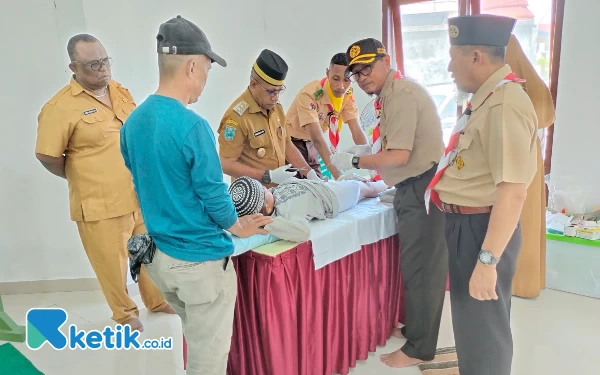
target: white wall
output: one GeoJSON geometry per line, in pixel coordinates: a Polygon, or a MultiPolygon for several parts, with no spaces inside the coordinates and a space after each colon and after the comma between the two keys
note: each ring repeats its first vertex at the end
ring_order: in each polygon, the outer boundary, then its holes
{"type": "MultiPolygon", "coordinates": [[[[173,0],[169,2],[154,0],[57,0],[53,1],[21,0],[4,7],[0,15],[0,34],[8,38],[0,64],[0,110],[1,114],[0,188],[0,282],[83,278],[94,277],[79,240],[75,224],[69,218],[67,182],[47,173],[34,157],[37,116],[42,105],[70,79],[66,46],[69,37],[76,33],[87,32],[99,38],[114,59],[113,76],[129,89],[138,103],[154,92],[158,81],[156,64],[155,37],[160,23],[179,14],[194,21],[205,31],[215,51],[228,61],[227,69],[216,66],[212,69],[204,95],[192,108],[210,121],[215,130],[224,111],[246,87],[252,62],[263,48],[269,48],[281,54],[291,67],[286,84],[288,88],[281,100],[286,108],[302,85],[311,80],[321,78],[332,54],[343,51],[355,40],[366,37],[380,37],[381,23],[381,6],[368,6],[362,0],[295,1],[277,0],[173,0]],[[322,25],[325,32],[308,25],[309,21],[322,25]],[[343,26],[329,32],[329,28],[339,23],[343,26]],[[354,22],[359,14],[361,24],[354,22]]],[[[368,97],[356,90],[359,109],[367,103],[368,97]]],[[[348,134],[344,134],[342,146],[351,142],[348,134]]]]}
{"type": "Polygon", "coordinates": [[[598,71],[598,61],[600,61],[600,47],[598,47],[598,32],[594,30],[600,10],[600,2],[593,0],[566,1],[559,79],[551,177],[559,189],[575,189],[581,191],[587,211],[600,204],[600,175],[597,155],[600,148],[600,75],[598,71]]]}

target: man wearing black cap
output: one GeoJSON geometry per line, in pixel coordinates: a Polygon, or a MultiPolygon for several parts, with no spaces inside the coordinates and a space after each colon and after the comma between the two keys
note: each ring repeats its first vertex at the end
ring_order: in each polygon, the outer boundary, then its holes
{"type": "Polygon", "coordinates": [[[286,62],[277,54],[265,48],[261,53],[253,65],[249,85],[243,94],[235,100],[225,113],[219,126],[219,153],[224,172],[234,179],[241,176],[246,176],[256,179],[268,187],[272,187],[296,175],[296,170],[290,170],[290,164],[286,164],[286,160],[299,170],[302,175],[310,179],[320,180],[294,145],[286,128],[284,108],[278,102],[280,94],[285,90],[284,82],[288,69],[286,62]]]}
{"type": "Polygon", "coordinates": [[[512,283],[521,241],[519,220],[527,189],[536,172],[537,153],[536,142],[537,120],[533,105],[509,66],[504,63],[505,50],[516,21],[511,18],[486,15],[457,17],[449,19],[450,53],[451,60],[448,69],[459,89],[474,94],[463,116],[456,126],[433,182],[428,188],[426,200],[431,199],[446,215],[446,235],[449,252],[451,287],[450,294],[454,331],[460,375],[510,375],[513,350],[510,320],[512,283]]]}
{"type": "Polygon", "coordinates": [[[259,228],[273,221],[259,214],[238,219],[232,200],[227,191],[215,146],[215,139],[209,123],[186,106],[197,101],[204,88],[212,62],[226,67],[226,61],[213,52],[206,36],[195,24],[179,16],[160,25],[157,37],[157,48],[160,78],[158,90],[132,113],[121,130],[121,151],[126,165],[132,173],[148,232],[157,248],[151,263],[146,266],[148,273],[181,318],[188,345],[188,375],[225,375],[230,344],[237,284],[235,272],[229,258],[233,251],[233,242],[223,229],[243,238],[256,233],[267,233],[259,228]]]}
{"type": "Polygon", "coordinates": [[[401,257],[401,266],[406,314],[405,326],[392,332],[394,336],[407,338],[407,342],[400,350],[382,356],[381,360],[387,365],[393,367],[405,367],[433,359],[435,355],[443,306],[448,265],[446,245],[444,235],[444,216],[440,211],[427,215],[423,200],[425,189],[433,177],[437,163],[444,150],[441,125],[435,104],[425,88],[414,81],[404,78],[401,73],[391,69],[390,57],[380,41],[370,38],[353,43],[347,50],[349,61],[348,75],[352,81],[358,82],[359,87],[369,95],[377,95],[375,107],[381,122],[374,130],[374,147],[355,146],[351,149],[356,154],[338,153],[332,156],[332,162],[340,169],[362,168],[376,170],[387,185],[397,187],[393,203],[397,214],[401,257]]]}

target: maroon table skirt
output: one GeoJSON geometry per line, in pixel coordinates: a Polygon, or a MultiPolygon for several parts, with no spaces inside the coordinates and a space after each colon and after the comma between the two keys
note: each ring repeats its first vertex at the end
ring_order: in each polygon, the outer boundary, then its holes
{"type": "MultiPolygon", "coordinates": [[[[318,270],[314,269],[312,247],[309,241],[274,257],[260,254],[251,251],[234,258],[238,281],[238,288],[231,348],[228,364],[228,375],[329,375],[335,373],[346,375],[358,360],[366,360],[369,353],[384,345],[394,327],[404,319],[398,238],[395,235],[364,247],[360,250],[318,270]]],[[[184,365],[187,350],[184,339],[184,365]]]]}

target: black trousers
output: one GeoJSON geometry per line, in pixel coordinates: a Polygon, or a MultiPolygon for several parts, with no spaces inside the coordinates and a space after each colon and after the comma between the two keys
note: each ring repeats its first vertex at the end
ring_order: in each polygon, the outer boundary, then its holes
{"type": "Polygon", "coordinates": [[[520,225],[518,225],[497,266],[497,289],[498,301],[478,301],[469,295],[469,284],[471,276],[478,260],[478,255],[488,228],[490,214],[476,214],[466,215],[446,213],[446,236],[449,253],[450,290],[452,317],[460,375],[509,375],[511,371],[513,344],[510,323],[510,316],[512,289],[512,282],[521,245],[521,236],[520,225]]]}
{"type": "Polygon", "coordinates": [[[445,293],[446,280],[448,272],[448,256],[444,232],[445,215],[433,206],[428,216],[425,208],[424,197],[425,189],[435,174],[436,168],[434,167],[419,178],[406,183],[396,185],[397,191],[394,198],[394,206],[398,220],[401,268],[404,296],[404,302],[406,315],[405,326],[402,331],[407,340],[401,350],[410,357],[426,361],[431,360],[435,357],[445,293]]]}

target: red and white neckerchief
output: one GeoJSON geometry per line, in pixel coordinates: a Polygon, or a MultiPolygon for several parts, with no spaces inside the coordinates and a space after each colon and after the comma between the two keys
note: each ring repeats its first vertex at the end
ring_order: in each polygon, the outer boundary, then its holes
{"type": "MultiPolygon", "coordinates": [[[[383,149],[383,139],[380,135],[380,123],[379,121],[373,130],[372,137],[372,154],[380,153],[383,149]]],[[[382,97],[378,97],[374,102],[375,113],[378,120],[381,115],[383,105],[383,101],[382,97]]],[[[397,71],[393,79],[399,79],[404,77],[400,71],[397,71]]],[[[382,180],[378,172],[371,180],[376,181],[382,180]]]]}
{"type": "MultiPolygon", "coordinates": [[[[330,149],[332,153],[336,153],[337,149],[340,139],[340,133],[342,125],[342,119],[338,112],[336,112],[332,104],[327,104],[328,109],[329,111],[328,115],[329,121],[328,132],[328,136],[330,143],[330,149]]],[[[329,95],[326,91],[324,86],[327,78],[325,76],[320,82],[321,88],[325,91],[323,95],[329,95]]]]}
{"type": "MultiPolygon", "coordinates": [[[[462,134],[467,124],[471,114],[471,103],[469,102],[464,113],[453,129],[452,134],[446,147],[444,154],[438,164],[436,173],[425,191],[425,204],[427,213],[429,213],[430,201],[432,201],[442,211],[442,203],[437,192],[433,189],[440,180],[447,167],[453,164],[458,154],[458,147],[460,135],[462,134]]],[[[521,83],[526,81],[517,77],[512,71],[501,81],[497,84],[487,96],[484,100],[484,103],[494,92],[498,88],[509,82],[514,82],[521,83]]]]}

